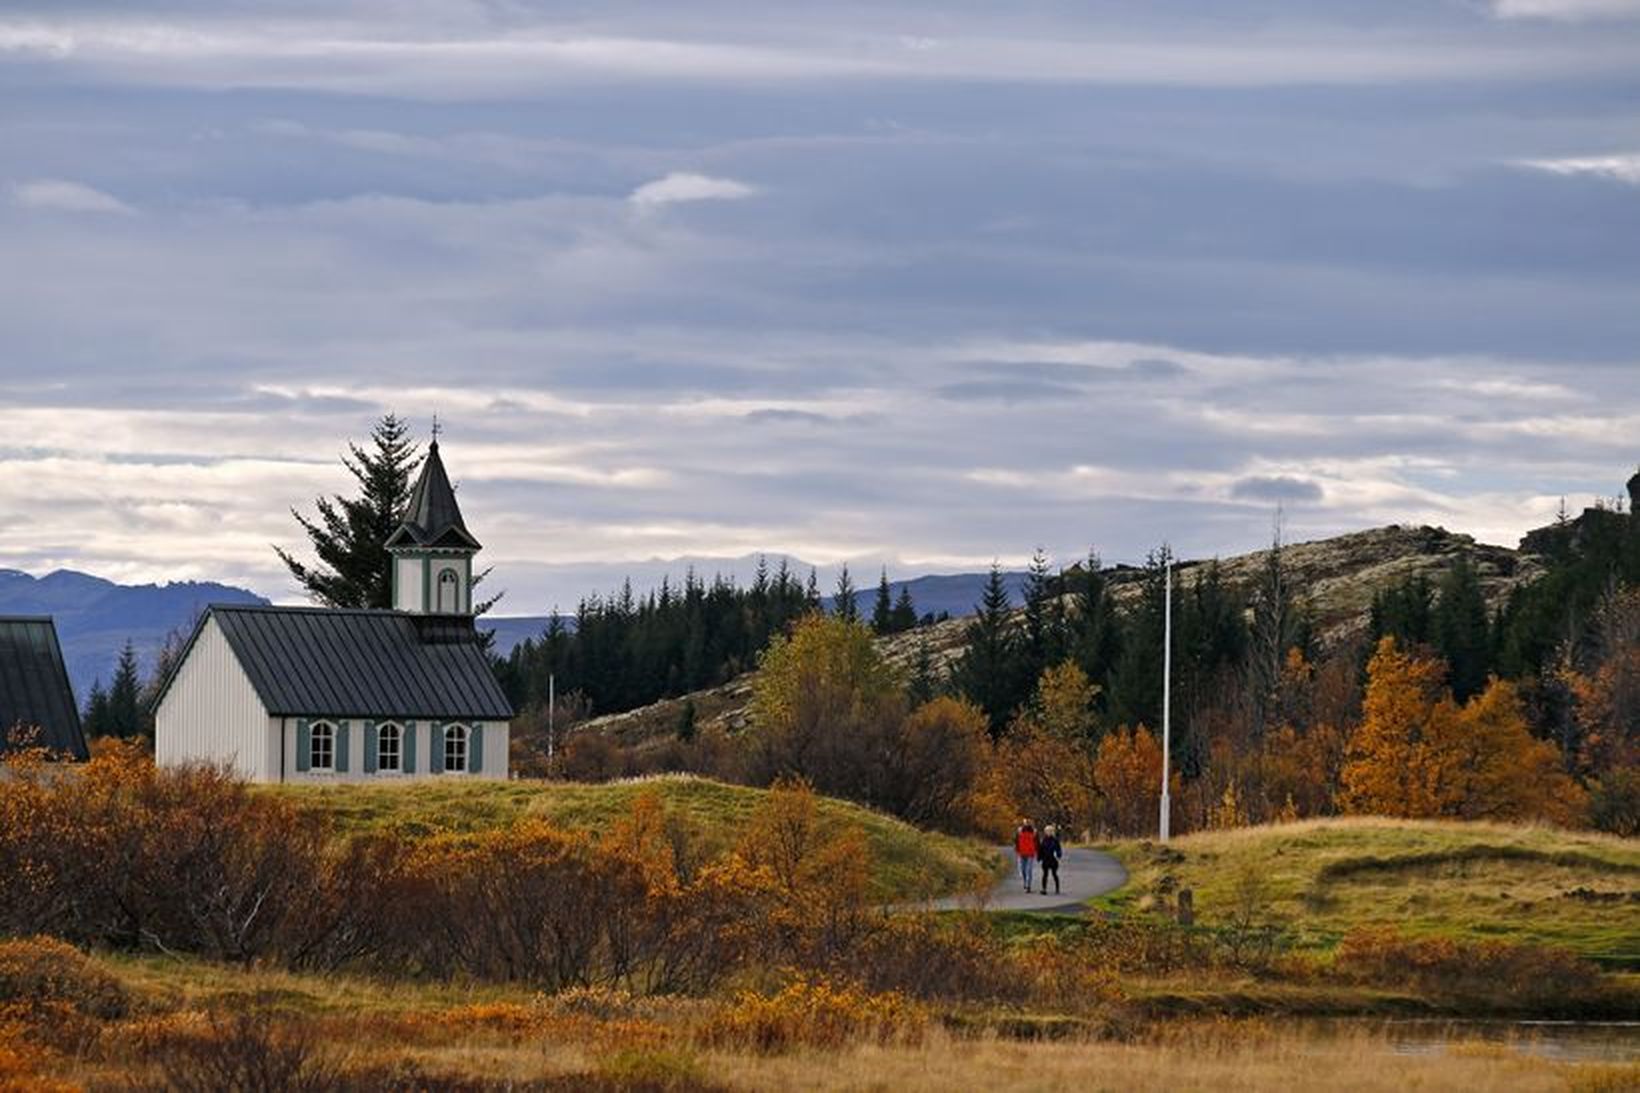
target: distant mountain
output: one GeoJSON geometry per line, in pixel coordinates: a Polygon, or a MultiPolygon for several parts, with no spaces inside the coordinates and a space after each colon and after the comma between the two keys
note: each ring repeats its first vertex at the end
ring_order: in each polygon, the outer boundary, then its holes
{"type": "MultiPolygon", "coordinates": [[[[494,631],[495,637],[493,652],[500,656],[506,656],[526,639],[539,639],[550,623],[552,616],[482,616],[477,623],[478,629],[494,631]]],[[[576,621],[573,615],[561,618],[566,630],[574,631],[576,621]]]]}
{"type": "Polygon", "coordinates": [[[168,635],[174,631],[187,634],[201,609],[212,603],[268,603],[264,598],[239,587],[211,582],[177,582],[161,585],[127,586],[81,572],[61,569],[38,578],[17,570],[0,570],[0,614],[54,616],[76,698],[83,708],[94,682],[110,680],[121,649],[128,639],[133,643],[143,673],[151,672],[168,635]]]}
{"type": "MultiPolygon", "coordinates": [[[[975,613],[989,578],[989,573],[967,573],[923,576],[889,583],[891,597],[897,598],[902,587],[908,588],[919,617],[948,615],[957,618],[975,613]]],[[[1021,605],[1028,574],[1023,572],[1004,572],[1003,580],[1013,605],[1021,605]]],[[[855,595],[857,609],[861,616],[868,619],[874,609],[877,590],[876,580],[870,580],[867,586],[858,590],[855,595]]],[[[834,595],[826,598],[825,605],[828,610],[835,610],[836,599],[834,595]]]]}

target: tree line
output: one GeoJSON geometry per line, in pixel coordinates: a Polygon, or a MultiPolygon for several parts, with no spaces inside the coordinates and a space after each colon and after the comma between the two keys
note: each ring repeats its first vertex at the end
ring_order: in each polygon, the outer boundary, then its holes
{"type": "MultiPolygon", "coordinates": [[[[526,640],[496,662],[497,677],[518,710],[537,710],[548,701],[550,684],[574,712],[596,715],[616,713],[721,684],[753,668],[773,637],[787,633],[798,619],[825,609],[813,568],[801,580],[784,558],[774,568],[761,556],[753,580],[746,586],[720,574],[707,581],[690,570],[679,587],[664,578],[660,587],[639,597],[628,580],[615,595],[589,597],[579,603],[571,626],[555,615],[540,638],[526,640]]],[[[919,621],[909,588],[894,596],[884,570],[876,592],[870,630],[880,636],[912,629],[919,621]]],[[[858,597],[846,564],[830,602],[832,613],[851,622],[860,619],[858,597]]]]}

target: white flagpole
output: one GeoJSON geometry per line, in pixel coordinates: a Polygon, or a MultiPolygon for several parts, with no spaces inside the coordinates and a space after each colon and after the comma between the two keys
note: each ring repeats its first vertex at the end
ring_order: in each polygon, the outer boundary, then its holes
{"type": "Polygon", "coordinates": [[[1170,834],[1170,803],[1169,784],[1170,762],[1170,729],[1171,652],[1172,618],[1171,604],[1172,592],[1172,557],[1169,549],[1166,566],[1164,602],[1164,667],[1162,725],[1163,731],[1162,752],[1163,758],[1160,800],[1159,840],[1164,843],[1168,841],[1170,834]]]}

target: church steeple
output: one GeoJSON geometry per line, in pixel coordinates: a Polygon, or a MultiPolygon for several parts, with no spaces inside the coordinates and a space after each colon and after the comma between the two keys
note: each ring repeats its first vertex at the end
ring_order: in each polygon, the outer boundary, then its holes
{"type": "Polygon", "coordinates": [[[392,557],[393,604],[396,610],[418,613],[471,615],[472,559],[482,546],[465,526],[453,488],[442,462],[436,430],[401,522],[385,544],[392,557]]]}

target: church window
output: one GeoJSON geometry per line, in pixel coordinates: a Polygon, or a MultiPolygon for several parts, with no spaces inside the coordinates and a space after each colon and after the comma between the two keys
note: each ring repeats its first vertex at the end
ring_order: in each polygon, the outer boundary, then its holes
{"type": "Polygon", "coordinates": [[[398,724],[389,723],[379,727],[377,739],[377,770],[381,772],[398,772],[402,770],[402,729],[398,724]]]}
{"type": "Polygon", "coordinates": [[[459,583],[457,572],[453,569],[446,568],[439,573],[437,593],[437,608],[440,613],[456,613],[460,610],[459,583]]]}
{"type": "Polygon", "coordinates": [[[310,770],[327,772],[335,770],[335,727],[327,722],[317,722],[312,727],[310,737],[310,770]]]}
{"type": "Polygon", "coordinates": [[[444,737],[444,768],[445,772],[463,773],[467,771],[468,763],[468,729],[461,725],[452,725],[445,728],[444,737]]]}

